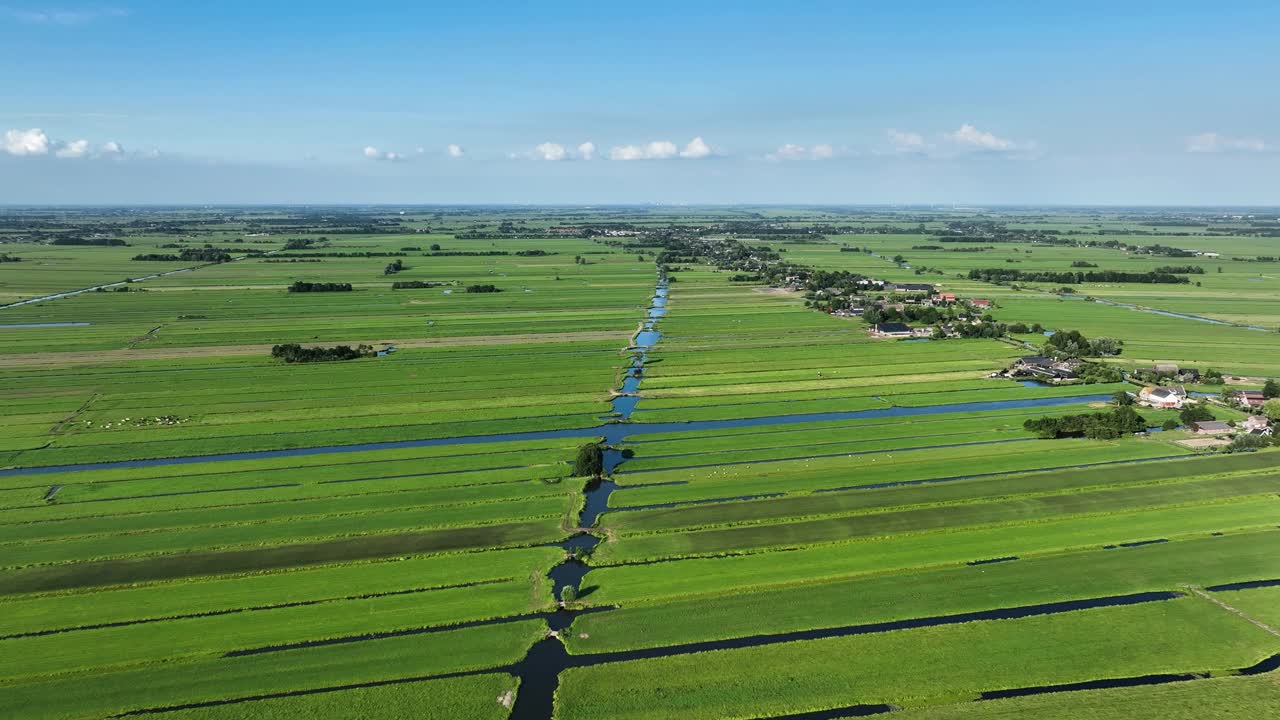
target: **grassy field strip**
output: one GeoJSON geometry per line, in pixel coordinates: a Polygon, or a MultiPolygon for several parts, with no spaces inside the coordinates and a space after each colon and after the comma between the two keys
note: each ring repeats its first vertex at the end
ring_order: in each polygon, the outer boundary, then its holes
{"type": "MultiPolygon", "coordinates": [[[[567,451],[576,447],[581,441],[571,440],[533,440],[496,442],[483,445],[444,445],[373,449],[343,453],[338,456],[320,454],[210,461],[196,460],[178,467],[172,464],[132,467],[99,468],[61,472],[56,475],[62,483],[87,483],[156,478],[180,478],[250,472],[276,472],[308,469],[318,479],[327,479],[324,474],[331,471],[341,473],[354,466],[395,467],[391,464],[399,461],[466,462],[465,458],[476,456],[502,457],[509,455],[522,456],[540,451],[567,451]]],[[[42,485],[49,478],[48,474],[37,472],[24,473],[20,469],[2,476],[3,483],[0,487],[42,485]]],[[[374,476],[380,472],[367,472],[374,476]]],[[[336,477],[353,477],[341,474],[336,477]]]]}
{"type": "Polygon", "coordinates": [[[276,432],[175,441],[151,441],[144,444],[129,443],[31,451],[6,458],[0,453],[0,461],[4,466],[20,464],[23,468],[146,459],[168,459],[241,452],[291,450],[372,443],[425,441],[516,432],[594,428],[600,424],[600,417],[609,407],[602,403],[592,411],[574,415],[554,415],[516,419],[463,420],[450,422],[286,433],[276,432]]]}
{"type": "Polygon", "coordinates": [[[1117,488],[1170,488],[1170,496],[1197,491],[1197,486],[1223,488],[1225,497],[1241,489],[1280,489],[1280,473],[1258,474],[1220,480],[1170,474],[1163,477],[1138,474],[1128,478],[1076,471],[946,483],[933,486],[908,486],[861,491],[857,490],[720,504],[714,507],[698,506],[641,510],[601,515],[601,524],[618,533],[652,533],[684,528],[764,522],[781,518],[800,518],[905,508],[936,507],[1006,498],[1021,499],[1117,488]]]}
{"type": "MultiPolygon", "coordinates": [[[[637,435],[625,439],[643,454],[635,459],[641,461],[650,454],[649,445],[655,446],[654,453],[661,453],[688,443],[710,450],[721,448],[768,446],[773,443],[769,436],[793,434],[793,438],[804,439],[835,431],[858,431],[860,438],[865,431],[869,437],[881,434],[894,435],[921,435],[943,429],[958,427],[971,430],[976,425],[993,428],[1020,428],[1026,418],[1077,412],[1087,409],[1087,404],[949,413],[909,416],[817,421],[780,426],[763,425],[706,430],[702,429],[637,435]]],[[[1164,417],[1156,412],[1151,413],[1153,417],[1164,417]]]]}
{"type": "Polygon", "coordinates": [[[529,644],[545,632],[545,624],[537,620],[508,624],[334,646],[326,646],[244,657],[199,659],[108,672],[33,679],[27,682],[5,684],[0,695],[0,715],[44,720],[73,720],[99,718],[132,710],[225,700],[249,696],[364,684],[507,666],[521,658],[529,644]]]}
{"type": "MultiPolygon", "coordinates": [[[[801,397],[800,393],[829,392],[857,388],[872,388],[882,391],[889,382],[895,387],[925,387],[937,383],[958,383],[981,380],[985,372],[981,369],[967,369],[958,371],[938,371],[909,373],[901,372],[887,376],[883,374],[849,378],[812,379],[800,380],[688,386],[679,388],[655,388],[645,385],[644,396],[653,399],[666,399],[747,395],[765,393],[801,397]]],[[[992,381],[984,381],[983,385],[993,385],[992,381]]]]}
{"type": "Polygon", "coordinates": [[[786,515],[764,518],[770,523],[641,535],[625,534],[605,549],[604,558],[644,559],[758,549],[768,547],[790,547],[811,543],[838,542],[851,539],[933,531],[949,531],[979,525],[1032,523],[1070,515],[1101,515],[1136,511],[1159,512],[1158,508],[1182,505],[1231,502],[1262,496],[1276,497],[1280,477],[1264,475],[1083,491],[1050,495],[1022,496],[1008,499],[791,521],[786,515]]]}
{"type": "Polygon", "coordinates": [[[1243,677],[1217,677],[1190,682],[1155,686],[1067,692],[906,710],[895,714],[895,720],[1017,720],[1023,718],[1036,718],[1046,720],[1108,720],[1116,717],[1131,720],[1201,720],[1218,717],[1262,718],[1280,716],[1280,695],[1276,691],[1277,678],[1272,674],[1243,677]]]}
{"type": "Polygon", "coordinates": [[[655,366],[655,376],[646,378],[646,391],[654,395],[683,391],[706,392],[711,388],[728,386],[732,387],[744,385],[744,380],[750,380],[749,387],[799,383],[810,383],[814,388],[827,387],[829,382],[848,382],[874,380],[883,383],[886,377],[896,381],[904,377],[928,377],[936,374],[973,376],[991,371],[992,359],[954,360],[897,364],[887,367],[881,362],[867,363],[866,359],[848,356],[830,360],[831,364],[810,368],[760,370],[748,365],[741,367],[730,373],[716,372],[664,375],[657,371],[661,363],[655,366]],[[814,380],[820,374],[821,380],[814,380]]]}
{"type": "Polygon", "coordinates": [[[184,553],[173,555],[30,567],[0,573],[0,595],[133,583],[210,575],[238,573],[408,555],[519,547],[553,542],[564,537],[560,518],[474,527],[382,534],[254,548],[184,553]]]}
{"type": "Polygon", "coordinates": [[[862,455],[729,466],[709,471],[670,470],[619,477],[623,484],[642,478],[645,486],[628,486],[619,502],[629,505],[650,505],[720,497],[777,492],[800,492],[937,479],[1061,469],[1092,463],[1140,460],[1190,454],[1181,449],[1160,442],[1064,441],[1033,440],[1023,443],[940,449],[925,455],[862,455]],[[688,484],[659,486],[651,484],[678,481],[688,484]]]}
{"type": "Polygon", "coordinates": [[[249,714],[262,720],[297,720],[303,718],[323,718],[327,720],[366,720],[371,717],[398,718],[412,717],[418,720],[501,720],[508,717],[509,710],[497,700],[517,690],[517,679],[504,673],[476,675],[342,690],[167,712],[162,715],[167,720],[239,720],[249,714]]]}
{"type": "MultiPolygon", "coordinates": [[[[334,516],[403,509],[412,507],[424,509],[481,504],[487,504],[500,510],[507,502],[522,500],[534,500],[572,493],[571,485],[562,486],[535,481],[528,481],[351,495],[203,507],[187,509],[176,507],[162,511],[143,512],[134,507],[120,513],[101,512],[79,516],[62,514],[57,517],[33,507],[27,515],[34,521],[0,524],[0,544],[35,540],[78,537],[119,533],[137,533],[187,527],[214,526],[268,522],[313,516],[334,516]]],[[[1,514],[9,520],[24,517],[18,510],[1,514]]],[[[59,505],[57,510],[82,509],[59,505]]]]}
{"type": "MultiPolygon", "coordinates": [[[[181,578],[176,581],[115,588],[102,588],[87,592],[67,592],[0,599],[0,637],[62,629],[117,624],[324,602],[540,576],[564,554],[559,548],[539,547],[460,554],[426,556],[295,569],[246,575],[205,578],[181,578]]],[[[539,607],[549,599],[549,590],[536,583],[529,593],[531,605],[539,607]]]]}
{"type": "MultiPolygon", "coordinates": [[[[1045,520],[1034,524],[975,528],[946,532],[920,533],[784,551],[593,569],[589,580],[597,589],[590,597],[592,604],[614,604],[785,583],[845,577],[917,567],[942,566],[1002,556],[1025,556],[1128,542],[1185,537],[1275,526],[1276,499],[1265,498],[1231,503],[1172,508],[1151,511],[1045,520]]],[[[601,565],[632,560],[626,551],[611,553],[614,544],[606,544],[596,551],[594,560],[601,565]]]]}
{"type": "Polygon", "coordinates": [[[112,669],[199,657],[213,658],[233,651],[424,628],[449,626],[487,619],[527,615],[531,609],[527,580],[523,578],[502,583],[431,591],[427,593],[390,596],[214,616],[168,620],[160,622],[0,640],[0,684],[18,679],[112,669]]]}
{"type": "Polygon", "coordinates": [[[714,394],[695,396],[689,395],[676,397],[665,395],[651,396],[643,388],[640,394],[646,398],[646,404],[660,410],[669,410],[678,408],[701,409],[712,407],[748,405],[771,403],[798,403],[808,401],[905,395],[918,394],[945,394],[953,392],[979,390],[1028,390],[1019,385],[1012,385],[1006,380],[987,380],[970,375],[965,379],[937,379],[889,386],[883,383],[869,383],[854,387],[784,391],[776,391],[758,386],[747,392],[714,394]]]}
{"type": "Polygon", "coordinates": [[[536,499],[523,499],[507,503],[424,508],[415,507],[357,514],[327,515],[308,518],[282,518],[276,521],[189,528],[164,529],[143,533],[127,532],[81,538],[28,541],[4,546],[3,566],[9,568],[40,564],[77,562],[104,559],[310,543],[328,539],[455,528],[480,532],[483,527],[544,518],[562,518],[581,501],[570,495],[536,499]]]}
{"type": "Polygon", "coordinates": [[[755,462],[788,462],[798,460],[821,460],[830,457],[852,457],[862,455],[880,455],[889,452],[924,452],[959,447],[1002,445],[1012,442],[1031,442],[1033,437],[992,437],[990,432],[947,438],[927,438],[931,445],[919,445],[913,438],[900,441],[881,441],[872,446],[814,447],[807,453],[794,448],[772,448],[758,452],[738,451],[735,455],[742,455],[741,460],[722,460],[716,463],[716,457],[707,457],[707,461],[697,462],[693,459],[674,459],[649,469],[631,470],[631,475],[642,475],[646,473],[656,473],[660,470],[694,470],[704,468],[730,468],[734,465],[749,465],[755,462]],[[949,442],[938,443],[938,439],[944,439],[949,442]]]}
{"type": "MultiPolygon", "coordinates": [[[[1213,598],[1228,604],[1233,608],[1245,614],[1250,618],[1266,625],[1274,629],[1280,628],[1280,588],[1274,587],[1265,587],[1212,593],[1213,598]]],[[[1280,572],[1275,577],[1270,579],[1280,578],[1280,572]]]]}
{"type": "MultiPolygon", "coordinates": [[[[468,456],[416,462],[398,461],[388,463],[344,464],[340,455],[331,466],[271,471],[244,471],[228,474],[214,474],[76,483],[60,474],[39,476],[36,482],[26,486],[37,489],[55,483],[63,486],[59,502],[94,501],[171,493],[289,483],[313,485],[368,483],[370,488],[377,489],[382,481],[414,477],[424,478],[426,484],[443,485],[476,483],[477,478],[467,473],[524,469],[526,477],[539,471],[530,468],[542,467],[550,478],[567,473],[568,467],[562,467],[564,455],[558,450],[532,451],[520,455],[468,456]]],[[[489,478],[490,483],[511,478],[507,476],[489,478]]],[[[37,476],[10,476],[9,483],[20,477],[27,479],[37,476]]],[[[343,488],[332,488],[331,493],[342,492],[343,488]]],[[[345,488],[349,494],[356,488],[345,488]]]]}
{"type": "Polygon", "coordinates": [[[625,608],[577,618],[565,642],[574,654],[599,653],[748,636],[967,613],[1045,603],[1177,589],[1180,584],[1210,585],[1222,582],[1280,577],[1276,553],[1280,548],[1280,532],[1264,531],[1193,539],[1139,547],[1122,552],[1097,550],[1040,556],[990,565],[953,567],[817,582],[806,582],[682,599],[670,599],[654,604],[628,602],[625,608]]]}
{"type": "Polygon", "coordinates": [[[1280,650],[1276,639],[1201,602],[1187,598],[1163,602],[1003,621],[983,622],[610,664],[565,671],[557,697],[557,719],[604,717],[633,719],[670,717],[673,712],[685,718],[753,718],[861,704],[889,703],[904,706],[960,700],[984,691],[1158,673],[1200,672],[1248,666],[1280,650]],[[768,672],[741,673],[742,667],[769,668],[768,672]],[[911,658],[912,662],[886,663],[884,658],[911,658]]]}

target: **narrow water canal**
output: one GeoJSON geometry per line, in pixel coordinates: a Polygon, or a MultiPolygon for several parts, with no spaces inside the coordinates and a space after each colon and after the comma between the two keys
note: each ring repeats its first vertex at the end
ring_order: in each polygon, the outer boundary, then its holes
{"type": "MultiPolygon", "coordinates": [[[[602,541],[592,530],[600,514],[607,508],[609,496],[618,486],[609,478],[625,458],[617,446],[622,440],[626,425],[639,401],[638,392],[652,348],[659,342],[662,336],[655,326],[666,314],[668,283],[664,273],[660,275],[644,321],[626,350],[631,352],[630,363],[624,373],[621,389],[616,392],[604,431],[603,477],[591,480],[584,488],[584,503],[573,536],[561,543],[566,557],[548,573],[555,598],[562,599],[566,587],[571,587],[577,597],[589,595],[591,588],[583,582],[591,569],[588,562],[591,551],[602,541]]],[[[548,636],[532,646],[524,659],[511,669],[521,680],[509,720],[551,720],[554,710],[554,695],[558,686],[560,673],[572,664],[560,634],[567,631],[577,613],[570,606],[555,613],[548,619],[548,636]]]]}

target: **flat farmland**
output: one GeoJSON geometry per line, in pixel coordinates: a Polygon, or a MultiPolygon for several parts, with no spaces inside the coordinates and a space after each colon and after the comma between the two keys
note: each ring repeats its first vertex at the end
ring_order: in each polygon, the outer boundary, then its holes
{"type": "MultiPolygon", "coordinates": [[[[0,237],[0,305],[134,278],[132,283],[0,309],[0,597],[0,715],[65,720],[141,715],[184,720],[347,718],[832,718],[889,712],[920,718],[1213,716],[1192,711],[1222,703],[1265,717],[1274,703],[1280,569],[1280,451],[1265,445],[1198,452],[1178,443],[1194,433],[1178,408],[1134,407],[1142,419],[1120,432],[1043,433],[1026,421],[1115,416],[1138,381],[1117,372],[1054,385],[1002,376],[1019,357],[1055,352],[1046,335],[1011,329],[1017,323],[1123,340],[1120,354],[1077,358],[1127,371],[1160,363],[1219,370],[1250,389],[1280,373],[1267,243],[1242,226],[1174,212],[1157,229],[1127,211],[1007,210],[992,215],[868,208],[653,208],[300,208],[14,211],[0,237]],[[947,321],[985,328],[966,337],[877,339],[857,314],[826,312],[841,286],[868,277],[994,303],[956,306],[947,321]],[[967,277],[975,267],[1064,273],[1083,266],[1134,273],[1203,264],[1186,284],[1076,283],[1070,300],[1051,282],[993,283],[967,277]],[[1175,258],[1140,249],[1153,245],[1219,254],[1175,258]],[[1216,319],[1225,325],[1131,309],[1124,304],[1216,319]],[[991,242],[951,242],[962,229],[991,242]]],[[[1214,418],[1241,423],[1248,413],[1204,398],[1214,418]]],[[[876,309],[915,304],[886,290],[876,309]]],[[[1217,395],[1224,386],[1190,383],[1188,390],[1217,395]]]]}

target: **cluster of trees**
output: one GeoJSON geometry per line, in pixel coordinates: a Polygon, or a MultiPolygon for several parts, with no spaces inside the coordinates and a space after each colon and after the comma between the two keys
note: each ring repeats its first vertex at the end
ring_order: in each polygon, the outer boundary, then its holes
{"type": "Polygon", "coordinates": [[[502,292],[502,289],[490,284],[478,284],[467,286],[465,290],[466,293],[495,293],[502,292]]]}
{"type": "Polygon", "coordinates": [[[535,257],[553,255],[554,253],[539,249],[528,249],[526,250],[520,250],[515,252],[515,256],[531,257],[535,257]]]}
{"type": "Polygon", "coordinates": [[[349,292],[353,290],[351,283],[323,282],[317,282],[295,281],[287,290],[292,293],[319,292],[349,292]]]}
{"type": "Polygon", "coordinates": [[[572,475],[576,477],[584,477],[597,478],[602,476],[604,470],[603,457],[603,448],[597,443],[589,443],[580,446],[574,461],[572,475]]]}
{"type": "Polygon", "coordinates": [[[434,251],[430,254],[433,256],[448,257],[455,256],[476,257],[499,256],[507,256],[512,254],[508,251],[434,251]]]}
{"type": "Polygon", "coordinates": [[[54,245],[73,246],[98,246],[109,247],[128,246],[127,242],[121,239],[115,238],[89,238],[78,236],[62,236],[52,239],[50,244],[54,245]]]}
{"type": "Polygon", "coordinates": [[[280,359],[287,363],[296,363],[342,361],[376,356],[372,346],[367,345],[359,345],[355,348],[345,345],[330,347],[317,347],[307,348],[295,343],[274,345],[271,353],[274,358],[280,359]]]}
{"type": "Polygon", "coordinates": [[[168,254],[140,254],[133,257],[134,261],[155,261],[176,262],[182,261],[220,263],[231,261],[231,255],[224,250],[210,247],[204,248],[185,248],[178,255],[168,254]]]}
{"type": "Polygon", "coordinates": [[[1045,352],[1055,358],[1068,358],[1110,356],[1120,355],[1122,351],[1123,341],[1107,337],[1098,337],[1091,341],[1078,331],[1074,330],[1057,331],[1045,342],[1045,352]]]}
{"type": "Polygon", "coordinates": [[[1026,271],[1003,268],[971,269],[968,274],[969,279],[995,283],[1022,281],[1027,282],[1074,284],[1089,282],[1161,284],[1186,284],[1190,282],[1187,278],[1169,273],[1156,272],[1134,273],[1115,271],[1082,272],[1026,271]]]}
{"type": "Polygon", "coordinates": [[[1159,273],[1176,274],[1205,274],[1204,267],[1189,265],[1181,266],[1163,266],[1155,268],[1153,272],[1159,273]]]}
{"type": "Polygon", "coordinates": [[[1082,260],[1076,260],[1071,263],[1071,267],[1082,268],[1095,268],[1099,266],[1097,264],[1082,260]]]}
{"type": "Polygon", "coordinates": [[[314,240],[309,238],[293,238],[287,240],[283,249],[286,250],[299,250],[309,248],[313,246],[314,240]]]}
{"type": "Polygon", "coordinates": [[[384,276],[395,274],[406,268],[405,267],[402,260],[398,259],[384,267],[384,276]]]}
{"type": "Polygon", "coordinates": [[[287,257],[310,258],[370,258],[393,257],[406,257],[407,253],[394,251],[386,252],[365,251],[363,252],[306,252],[292,253],[287,257]]]}
{"type": "Polygon", "coordinates": [[[0,263],[20,262],[22,258],[14,256],[9,255],[4,253],[0,253],[0,263]]]}
{"type": "Polygon", "coordinates": [[[439,287],[447,283],[419,281],[397,281],[392,283],[392,289],[418,289],[439,287]]]}
{"type": "Polygon", "coordinates": [[[1024,428],[1037,434],[1041,439],[1050,439],[1066,437],[1084,437],[1092,439],[1114,439],[1146,430],[1148,422],[1130,406],[1126,405],[1104,412],[1045,417],[1029,419],[1024,422],[1024,428]]]}

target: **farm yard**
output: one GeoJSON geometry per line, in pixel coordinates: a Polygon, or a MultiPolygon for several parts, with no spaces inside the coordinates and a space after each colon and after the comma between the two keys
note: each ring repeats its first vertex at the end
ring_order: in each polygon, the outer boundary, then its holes
{"type": "Polygon", "coordinates": [[[0,715],[67,720],[141,715],[178,720],[249,718],[838,718],[886,713],[924,720],[1021,717],[1206,717],[1226,706],[1245,718],[1275,715],[1280,655],[1280,465],[1260,398],[1280,368],[1280,292],[1273,218],[1119,210],[965,212],[898,208],[598,208],[82,210],[8,211],[0,235],[0,295],[0,539],[0,715]],[[1061,366],[1053,381],[1013,373],[1046,353],[1061,366]],[[926,331],[899,340],[875,334],[876,315],[926,331]],[[1198,422],[1222,422],[1218,446],[1195,450],[1198,422]],[[1125,280],[1076,281],[1073,272],[1126,273],[1125,280]],[[1149,401],[1153,386],[1179,389],[1166,405],[1149,401]]]}

